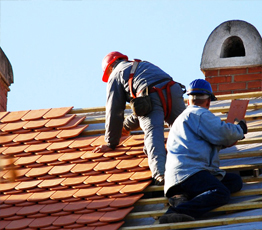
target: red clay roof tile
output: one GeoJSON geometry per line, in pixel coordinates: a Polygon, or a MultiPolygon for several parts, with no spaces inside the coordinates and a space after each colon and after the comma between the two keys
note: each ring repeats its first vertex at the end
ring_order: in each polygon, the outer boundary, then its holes
{"type": "Polygon", "coordinates": [[[55,226],[62,226],[60,227],[68,225],[73,224],[78,220],[81,215],[82,214],[70,214],[72,215],[61,216],[54,221],[53,224],[55,226]]]}
{"type": "Polygon", "coordinates": [[[47,150],[51,150],[54,151],[64,149],[68,147],[73,141],[74,140],[66,140],[68,141],[63,141],[55,143],[53,143],[47,147],[47,150]]]}
{"type": "Polygon", "coordinates": [[[53,167],[48,173],[50,175],[59,175],[70,172],[70,170],[76,165],[74,164],[65,164],[61,165],[58,165],[53,167]]]}
{"type": "Polygon", "coordinates": [[[51,131],[42,132],[38,132],[38,134],[35,138],[35,140],[40,140],[40,141],[52,139],[57,137],[57,135],[62,131],[60,130],[61,131],[57,130],[49,130],[51,131]]]}
{"type": "Polygon", "coordinates": [[[60,156],[58,160],[61,161],[67,162],[70,161],[78,159],[86,152],[84,151],[72,151],[74,152],[70,152],[62,154],[62,156],[60,156]]]}
{"type": "Polygon", "coordinates": [[[84,214],[79,217],[76,221],[76,223],[83,224],[88,224],[96,222],[106,213],[104,212],[91,212],[93,213],[84,214]]]}
{"type": "Polygon", "coordinates": [[[48,173],[54,166],[45,166],[41,167],[31,168],[30,171],[28,171],[25,175],[28,177],[33,177],[31,178],[38,177],[42,176],[48,173]]]}
{"type": "Polygon", "coordinates": [[[109,174],[101,174],[97,175],[90,176],[82,183],[89,184],[94,184],[104,182],[112,175],[109,174]]]}
{"type": "Polygon", "coordinates": [[[135,173],[133,172],[126,172],[122,173],[119,173],[111,175],[107,180],[107,181],[112,182],[118,182],[127,180],[135,173]]]}
{"type": "Polygon", "coordinates": [[[20,194],[11,195],[3,202],[6,204],[13,204],[22,203],[26,201],[27,201],[27,199],[33,194],[29,193],[22,193],[20,194]]]}
{"type": "Polygon", "coordinates": [[[30,228],[38,228],[43,229],[45,227],[52,226],[52,223],[59,217],[49,216],[45,216],[47,217],[43,217],[39,218],[33,220],[35,221],[32,221],[29,225],[30,228]]]}
{"type": "Polygon", "coordinates": [[[27,156],[18,158],[14,163],[14,165],[16,165],[21,166],[30,164],[35,163],[38,158],[40,158],[40,156],[38,155],[33,155],[31,156],[27,156]]]}
{"type": "Polygon", "coordinates": [[[97,193],[101,188],[102,187],[89,187],[91,188],[87,188],[79,189],[74,195],[74,197],[79,198],[86,198],[96,195],[97,193]]]}
{"type": "Polygon", "coordinates": [[[28,130],[33,129],[38,129],[44,127],[44,126],[49,120],[44,119],[41,119],[32,121],[26,122],[24,122],[23,128],[26,129],[30,129],[28,130]]]}
{"type": "Polygon", "coordinates": [[[52,108],[48,113],[43,116],[43,118],[48,119],[61,117],[63,116],[70,111],[73,107],[64,107],[60,108],[52,108]]]}
{"type": "Polygon", "coordinates": [[[0,218],[4,218],[9,217],[16,215],[17,212],[23,208],[19,207],[13,206],[7,208],[1,209],[0,216],[0,218]]]}
{"type": "Polygon", "coordinates": [[[59,138],[65,139],[75,137],[79,135],[84,129],[88,127],[88,125],[78,125],[80,126],[76,127],[70,129],[64,130],[56,136],[59,138]]]}
{"type": "Polygon", "coordinates": [[[4,118],[9,112],[7,111],[3,111],[5,112],[0,112],[0,120],[4,118]]]}
{"type": "Polygon", "coordinates": [[[37,205],[32,205],[21,208],[20,210],[16,212],[17,215],[26,216],[38,213],[45,205],[41,205],[35,204],[37,205]]]}
{"type": "Polygon", "coordinates": [[[138,159],[130,159],[122,160],[116,167],[116,168],[121,169],[128,169],[136,167],[144,160],[142,159],[136,158],[138,159]]]}
{"type": "Polygon", "coordinates": [[[29,152],[38,152],[48,149],[46,148],[52,144],[50,143],[42,143],[40,144],[31,145],[24,151],[29,152]]]}
{"type": "Polygon", "coordinates": [[[97,193],[97,195],[103,196],[107,196],[115,194],[119,192],[124,186],[122,185],[115,185],[113,186],[109,186],[101,188],[97,193]]]}
{"type": "Polygon", "coordinates": [[[97,162],[90,162],[86,163],[76,164],[71,170],[72,173],[82,173],[90,171],[99,163],[97,162]]]}
{"type": "Polygon", "coordinates": [[[1,136],[0,143],[0,144],[4,144],[7,143],[12,142],[15,137],[19,135],[17,134],[11,134],[9,135],[5,135],[1,136]]]}
{"type": "Polygon", "coordinates": [[[48,123],[45,124],[45,127],[54,128],[61,126],[63,126],[69,123],[76,115],[70,115],[69,114],[65,115],[65,116],[53,119],[50,119],[48,123]]]}
{"type": "Polygon", "coordinates": [[[48,200],[50,197],[55,191],[44,191],[42,192],[37,192],[32,194],[27,200],[27,201],[32,202],[40,202],[46,200],[48,200]]]}
{"type": "Polygon", "coordinates": [[[67,189],[65,190],[57,191],[53,194],[52,194],[50,198],[54,200],[60,200],[70,198],[74,196],[74,194],[79,190],[77,189],[67,189]]]}
{"type": "Polygon", "coordinates": [[[18,230],[27,228],[32,221],[34,221],[33,217],[32,219],[30,218],[25,218],[21,217],[24,219],[12,221],[11,223],[6,226],[6,229],[9,230],[16,230],[16,229],[18,230]]]}
{"type": "Polygon", "coordinates": [[[72,202],[68,203],[63,209],[65,211],[73,212],[78,211],[85,209],[86,209],[86,207],[93,201],[79,200],[81,201],[72,202]]]}
{"type": "Polygon", "coordinates": [[[4,132],[9,132],[18,131],[22,129],[23,129],[23,127],[29,122],[25,121],[16,121],[18,122],[8,123],[3,127],[0,129],[4,132]]]}
{"type": "Polygon", "coordinates": [[[119,193],[134,193],[143,191],[151,182],[152,181],[145,181],[147,182],[142,182],[133,184],[131,185],[127,185],[119,191],[121,192],[119,193]]]}
{"type": "Polygon", "coordinates": [[[22,117],[21,116],[21,120],[25,120],[26,121],[39,119],[43,117],[50,109],[40,109],[38,110],[32,110],[27,113],[22,117]]]}
{"type": "Polygon", "coordinates": [[[85,147],[89,147],[91,143],[97,139],[98,137],[89,136],[87,137],[81,137],[75,138],[73,143],[68,147],[71,148],[80,148],[78,149],[85,147]]]}
{"type": "Polygon", "coordinates": [[[72,119],[66,124],[62,126],[56,127],[58,130],[62,129],[66,129],[73,128],[80,124],[86,117],[87,116],[74,116],[76,117],[72,117],[74,118],[72,119]]]}
{"type": "Polygon", "coordinates": [[[102,216],[99,220],[103,222],[114,222],[124,219],[124,217],[134,208],[132,207],[128,207],[130,208],[119,209],[115,211],[106,212],[105,215],[102,216]]]}
{"type": "Polygon", "coordinates": [[[16,190],[25,190],[35,188],[38,184],[42,182],[42,180],[29,180],[31,181],[26,181],[22,182],[15,187],[16,190]]]}
{"type": "Polygon", "coordinates": [[[38,212],[46,214],[56,213],[62,211],[63,209],[67,204],[68,203],[56,202],[52,204],[46,204],[45,207],[44,207],[38,212]]]}
{"type": "Polygon", "coordinates": [[[13,122],[21,120],[22,117],[30,111],[31,110],[28,110],[24,111],[17,111],[8,113],[5,117],[1,119],[1,122],[4,123],[13,122]]]}
{"type": "Polygon", "coordinates": [[[113,169],[122,161],[119,160],[107,160],[109,161],[101,162],[94,167],[93,170],[98,171],[105,171],[113,169]]]}

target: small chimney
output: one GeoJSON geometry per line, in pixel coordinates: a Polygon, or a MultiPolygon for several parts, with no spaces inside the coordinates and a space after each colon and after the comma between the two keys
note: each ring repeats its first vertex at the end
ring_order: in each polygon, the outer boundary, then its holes
{"type": "Polygon", "coordinates": [[[231,20],[223,23],[213,30],[206,42],[204,48],[200,67],[205,76],[205,78],[211,85],[213,90],[216,95],[225,94],[229,94],[245,92],[258,91],[262,91],[262,39],[259,33],[254,26],[244,21],[236,20],[231,20]]]}
{"type": "Polygon", "coordinates": [[[13,74],[12,67],[8,59],[3,51],[0,46],[0,112],[6,111],[7,109],[7,95],[10,90],[9,86],[13,83],[13,74]]]}

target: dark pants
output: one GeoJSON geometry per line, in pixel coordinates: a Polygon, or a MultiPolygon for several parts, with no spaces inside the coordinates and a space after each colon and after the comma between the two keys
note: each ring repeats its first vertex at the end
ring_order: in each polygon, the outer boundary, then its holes
{"type": "Polygon", "coordinates": [[[220,181],[214,176],[207,171],[200,171],[187,179],[179,185],[178,191],[179,189],[189,200],[174,207],[170,206],[166,213],[167,214],[177,212],[175,213],[179,213],[186,214],[195,218],[199,218],[204,214],[211,210],[228,203],[230,198],[230,194],[241,190],[243,184],[240,176],[236,174],[232,173],[227,173],[224,178],[220,181]]]}

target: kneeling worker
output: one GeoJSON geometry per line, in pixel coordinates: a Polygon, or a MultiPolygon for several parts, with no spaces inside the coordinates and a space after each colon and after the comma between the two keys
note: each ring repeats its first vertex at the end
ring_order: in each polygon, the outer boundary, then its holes
{"type": "Polygon", "coordinates": [[[248,130],[244,119],[237,124],[226,123],[209,111],[210,101],[216,100],[211,87],[207,81],[200,79],[191,82],[187,94],[189,95],[188,106],[175,121],[170,131],[167,143],[167,151],[168,149],[166,164],[164,192],[166,196],[172,201],[172,197],[181,194],[185,198],[182,202],[170,202],[170,206],[166,213],[158,219],[160,223],[170,223],[193,220],[200,217],[204,214],[211,210],[228,203],[230,198],[230,194],[239,191],[242,187],[242,181],[239,175],[231,173],[227,173],[219,168],[219,150],[223,147],[230,146],[239,140],[243,139],[248,130]]]}

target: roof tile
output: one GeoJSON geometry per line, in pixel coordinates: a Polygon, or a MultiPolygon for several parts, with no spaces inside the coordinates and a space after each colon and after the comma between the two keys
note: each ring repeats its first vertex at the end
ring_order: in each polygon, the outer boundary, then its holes
{"type": "Polygon", "coordinates": [[[48,150],[52,150],[54,151],[64,149],[68,147],[73,141],[74,140],[68,140],[66,141],[60,141],[62,142],[53,143],[49,146],[47,148],[48,150]]]}
{"type": "Polygon", "coordinates": [[[30,228],[36,228],[41,229],[45,227],[52,226],[52,224],[58,217],[51,216],[48,216],[44,217],[38,218],[31,222],[29,225],[30,228]]]}
{"type": "Polygon", "coordinates": [[[16,212],[17,215],[26,216],[36,214],[46,205],[41,205],[35,204],[37,205],[32,205],[21,208],[20,210],[16,212]]]}
{"type": "Polygon", "coordinates": [[[51,130],[49,131],[43,132],[39,132],[39,134],[34,138],[37,140],[43,141],[46,140],[52,139],[57,137],[57,135],[62,131],[60,130],[61,131],[57,130],[51,130]]]}
{"type": "Polygon", "coordinates": [[[70,172],[70,170],[76,165],[74,164],[65,164],[61,165],[58,165],[53,167],[48,173],[50,175],[59,175],[70,172]]]}
{"type": "Polygon", "coordinates": [[[28,171],[25,175],[25,176],[34,178],[35,177],[39,177],[44,175],[50,171],[54,166],[42,166],[44,167],[39,167],[31,168],[30,171],[28,171]]]}
{"type": "Polygon", "coordinates": [[[53,194],[52,194],[50,198],[54,200],[60,200],[70,198],[79,190],[77,189],[66,189],[68,190],[63,190],[59,191],[59,190],[57,191],[53,194]]]}
{"type": "Polygon", "coordinates": [[[145,181],[147,182],[142,182],[129,185],[127,185],[119,191],[122,193],[134,193],[143,191],[151,182],[152,181],[145,181]]]}
{"type": "Polygon", "coordinates": [[[68,203],[56,202],[52,204],[48,204],[40,210],[40,213],[48,214],[55,213],[62,211],[63,209],[67,204],[68,203]]]}
{"type": "Polygon", "coordinates": [[[16,190],[25,190],[35,188],[38,184],[42,182],[41,180],[29,180],[31,181],[26,181],[22,182],[15,187],[16,190]]]}
{"type": "Polygon", "coordinates": [[[10,135],[5,135],[1,136],[0,143],[1,144],[3,144],[8,143],[13,141],[13,139],[19,134],[8,134],[10,135]]]}
{"type": "Polygon", "coordinates": [[[1,209],[0,215],[1,221],[2,219],[3,218],[10,217],[16,215],[16,213],[22,208],[20,207],[12,206],[7,208],[1,209]]]}
{"type": "Polygon", "coordinates": [[[107,196],[115,194],[119,192],[124,186],[125,185],[116,185],[114,186],[110,186],[104,187],[97,192],[97,195],[103,196],[107,196]]]}
{"type": "Polygon", "coordinates": [[[80,201],[72,202],[68,203],[63,209],[65,211],[73,212],[78,211],[85,209],[86,209],[86,208],[91,202],[92,201],[81,200],[80,201]]]}
{"type": "Polygon", "coordinates": [[[27,113],[22,117],[21,116],[21,120],[25,120],[26,121],[39,119],[43,117],[50,109],[40,109],[38,110],[32,110],[27,113]]]}
{"type": "Polygon", "coordinates": [[[99,220],[103,222],[114,222],[124,219],[124,217],[134,208],[132,207],[128,207],[130,208],[121,209],[115,210],[117,211],[106,212],[105,215],[102,216],[99,220]]]}
{"type": "Polygon", "coordinates": [[[62,126],[56,127],[58,130],[62,129],[66,129],[73,128],[80,124],[86,117],[87,116],[74,116],[76,117],[72,117],[74,118],[72,119],[66,124],[62,126]]]}
{"type": "Polygon", "coordinates": [[[43,116],[46,119],[56,118],[64,116],[64,115],[70,111],[73,107],[72,105],[72,107],[68,107],[56,108],[52,108],[48,113],[43,116]]]}
{"type": "Polygon", "coordinates": [[[29,122],[25,121],[18,121],[16,122],[8,123],[0,129],[4,132],[10,132],[17,131],[23,129],[23,127],[29,122]]]}
{"type": "Polygon", "coordinates": [[[101,188],[102,187],[92,187],[88,188],[80,189],[74,194],[74,197],[79,198],[86,198],[96,195],[97,193],[101,188]]]}
{"type": "Polygon", "coordinates": [[[48,200],[50,197],[55,191],[45,191],[41,192],[33,193],[27,200],[27,201],[32,202],[40,202],[46,200],[48,200]]]}
{"type": "Polygon", "coordinates": [[[27,110],[23,111],[17,111],[8,113],[5,117],[1,119],[1,122],[4,123],[13,122],[21,120],[22,117],[30,111],[31,110],[27,110]]]}
{"type": "Polygon", "coordinates": [[[21,217],[24,219],[12,221],[11,223],[6,226],[6,229],[9,230],[15,230],[26,229],[33,220],[34,222],[34,219],[29,218],[25,218],[21,217]]]}
{"type": "Polygon", "coordinates": [[[83,224],[88,224],[93,223],[99,221],[99,219],[106,213],[104,212],[91,212],[93,213],[84,214],[79,217],[76,221],[76,223],[83,224]]]}
{"type": "Polygon", "coordinates": [[[60,227],[68,225],[73,224],[78,220],[81,215],[82,214],[70,214],[72,215],[61,216],[54,221],[53,224],[55,226],[62,226],[60,227]]]}

